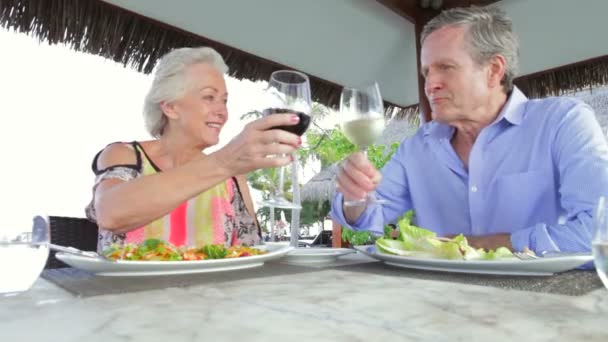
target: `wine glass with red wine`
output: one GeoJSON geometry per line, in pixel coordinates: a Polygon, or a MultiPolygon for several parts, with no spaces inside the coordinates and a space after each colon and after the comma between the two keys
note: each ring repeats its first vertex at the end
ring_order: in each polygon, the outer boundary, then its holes
{"type": "MultiPolygon", "coordinates": [[[[310,125],[311,97],[310,85],[308,77],[304,74],[299,72],[287,70],[280,70],[272,73],[266,90],[267,106],[262,112],[263,116],[274,115],[297,114],[300,120],[297,125],[274,127],[302,136],[310,125]]],[[[270,207],[298,209],[302,206],[293,203],[286,198],[285,179],[285,166],[278,169],[279,175],[278,183],[269,200],[263,202],[263,204],[270,207]]],[[[296,157],[295,152],[292,156],[295,162],[296,157]]]]}

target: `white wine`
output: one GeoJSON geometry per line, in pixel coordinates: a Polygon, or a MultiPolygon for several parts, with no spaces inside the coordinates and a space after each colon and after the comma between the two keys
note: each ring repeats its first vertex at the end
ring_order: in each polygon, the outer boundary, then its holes
{"type": "Polygon", "coordinates": [[[385,125],[383,115],[378,115],[380,116],[366,117],[342,123],[342,129],[346,137],[354,144],[358,146],[368,146],[374,143],[382,134],[385,125]]]}
{"type": "Polygon", "coordinates": [[[602,243],[594,243],[592,249],[593,249],[594,259],[595,266],[598,274],[607,289],[608,287],[608,242],[604,242],[602,243]]]}

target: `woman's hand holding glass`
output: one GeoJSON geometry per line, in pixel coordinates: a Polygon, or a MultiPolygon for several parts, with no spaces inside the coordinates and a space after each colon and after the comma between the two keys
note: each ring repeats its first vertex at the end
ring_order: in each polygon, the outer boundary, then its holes
{"type": "MultiPolygon", "coordinates": [[[[300,72],[289,70],[280,70],[272,73],[264,96],[266,107],[261,114],[265,117],[280,116],[290,113],[297,114],[299,118],[299,122],[295,125],[287,126],[279,126],[275,127],[301,136],[307,130],[311,120],[310,116],[312,107],[310,84],[308,77],[300,72]]],[[[285,181],[286,173],[284,167],[278,167],[278,179],[268,199],[261,204],[269,207],[298,209],[301,208],[300,203],[293,203],[288,197],[289,192],[286,188],[287,182],[285,181]]],[[[298,185],[297,163],[294,163],[292,167],[292,190],[298,185]]],[[[296,154],[292,153],[291,158],[296,159],[296,154]]],[[[280,159],[285,156],[277,155],[280,159]]]]}
{"type": "Polygon", "coordinates": [[[301,143],[301,138],[297,135],[275,127],[280,126],[290,126],[297,125],[299,121],[299,117],[293,113],[289,115],[271,115],[254,121],[246,125],[242,132],[231,140],[232,141],[219,150],[212,154],[216,158],[219,167],[230,170],[230,174],[245,174],[257,169],[279,167],[287,165],[291,162],[290,154],[297,150],[301,143]]]}

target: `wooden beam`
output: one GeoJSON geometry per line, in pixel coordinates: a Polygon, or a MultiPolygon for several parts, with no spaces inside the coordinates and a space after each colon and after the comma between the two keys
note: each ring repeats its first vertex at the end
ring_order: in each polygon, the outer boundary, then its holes
{"type": "Polygon", "coordinates": [[[501,0],[443,0],[441,8],[441,10],[452,8],[460,7],[481,6],[486,6],[494,3],[499,1],[501,0]]]}
{"type": "MultiPolygon", "coordinates": [[[[432,14],[436,14],[440,11],[430,8],[422,8],[420,4],[422,0],[378,0],[376,1],[410,22],[415,24],[432,14]]],[[[440,10],[457,7],[480,6],[484,6],[498,2],[499,0],[443,0],[440,10]]]]}
{"type": "Polygon", "coordinates": [[[380,3],[394,12],[412,23],[415,23],[421,9],[418,5],[418,0],[376,0],[380,3]]]}

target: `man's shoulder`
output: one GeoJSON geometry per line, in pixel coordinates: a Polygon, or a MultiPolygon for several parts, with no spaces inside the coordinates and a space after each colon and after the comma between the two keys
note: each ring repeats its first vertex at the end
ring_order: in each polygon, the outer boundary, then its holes
{"type": "Polygon", "coordinates": [[[564,114],[571,111],[576,108],[581,107],[590,108],[586,103],[581,100],[577,98],[566,96],[553,96],[544,98],[536,99],[528,99],[526,106],[528,111],[539,111],[543,112],[547,114],[564,114]]]}
{"type": "Polygon", "coordinates": [[[423,154],[427,152],[431,141],[435,141],[442,134],[441,130],[445,128],[433,120],[420,125],[413,135],[406,137],[401,141],[398,149],[395,155],[410,156],[423,154]]]}
{"type": "Polygon", "coordinates": [[[415,133],[410,136],[405,138],[401,141],[401,145],[414,145],[419,144],[424,142],[425,137],[431,134],[434,128],[437,123],[434,121],[430,121],[428,122],[422,123],[419,127],[415,132],[415,133]]]}
{"type": "Polygon", "coordinates": [[[565,96],[555,96],[539,99],[531,99],[526,102],[526,112],[525,116],[533,122],[543,122],[550,125],[552,124],[559,125],[562,123],[576,118],[581,116],[595,116],[594,110],[582,100],[573,97],[565,96]]]}

